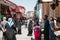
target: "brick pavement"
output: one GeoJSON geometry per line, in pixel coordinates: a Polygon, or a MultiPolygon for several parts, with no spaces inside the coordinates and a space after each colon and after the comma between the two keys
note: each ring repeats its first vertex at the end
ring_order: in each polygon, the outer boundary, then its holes
{"type": "Polygon", "coordinates": [[[31,40],[31,37],[33,36],[27,36],[28,33],[27,28],[23,27],[22,28],[22,34],[21,35],[17,34],[16,36],[17,40],[31,40]]]}

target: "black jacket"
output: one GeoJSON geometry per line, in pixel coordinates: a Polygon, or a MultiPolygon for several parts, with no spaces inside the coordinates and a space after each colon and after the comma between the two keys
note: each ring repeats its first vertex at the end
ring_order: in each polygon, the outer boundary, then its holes
{"type": "Polygon", "coordinates": [[[44,25],[44,40],[49,40],[49,27],[50,29],[49,21],[47,20],[45,20],[44,25]]]}
{"type": "Polygon", "coordinates": [[[32,25],[32,21],[30,21],[28,25],[28,29],[30,32],[33,28],[32,25]]]}
{"type": "Polygon", "coordinates": [[[18,27],[20,29],[21,29],[22,21],[21,20],[17,21],[16,19],[15,26],[18,27]]]}

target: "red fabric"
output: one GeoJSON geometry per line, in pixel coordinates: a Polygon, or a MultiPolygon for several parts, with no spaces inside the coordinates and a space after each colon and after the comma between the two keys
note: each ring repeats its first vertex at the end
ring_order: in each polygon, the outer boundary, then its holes
{"type": "Polygon", "coordinates": [[[41,30],[37,31],[37,29],[34,29],[34,33],[35,37],[36,40],[40,40],[41,34],[41,30]]]}
{"type": "Polygon", "coordinates": [[[35,37],[35,40],[40,40],[40,37],[35,37]]]}
{"type": "Polygon", "coordinates": [[[16,12],[16,8],[12,9],[14,8],[10,8],[11,12],[16,12]]]}

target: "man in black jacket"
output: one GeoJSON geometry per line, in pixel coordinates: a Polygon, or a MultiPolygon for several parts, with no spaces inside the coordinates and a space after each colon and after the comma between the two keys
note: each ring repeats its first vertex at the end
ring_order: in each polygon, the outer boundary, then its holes
{"type": "Polygon", "coordinates": [[[46,15],[44,15],[44,40],[49,40],[49,23],[48,16],[46,15]]]}

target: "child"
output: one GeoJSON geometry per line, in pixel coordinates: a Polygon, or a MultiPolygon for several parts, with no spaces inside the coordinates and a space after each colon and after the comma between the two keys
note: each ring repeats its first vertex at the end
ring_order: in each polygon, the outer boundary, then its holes
{"type": "Polygon", "coordinates": [[[41,34],[41,29],[38,23],[35,25],[34,32],[35,40],[40,40],[41,34]]]}

